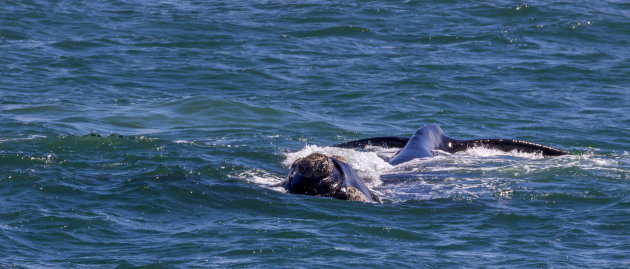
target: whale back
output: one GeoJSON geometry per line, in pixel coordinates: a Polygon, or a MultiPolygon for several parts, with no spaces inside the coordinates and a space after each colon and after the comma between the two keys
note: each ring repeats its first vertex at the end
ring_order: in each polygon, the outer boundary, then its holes
{"type": "Polygon", "coordinates": [[[508,152],[514,150],[527,153],[540,153],[545,157],[566,155],[568,152],[547,146],[535,143],[520,140],[504,139],[486,139],[464,140],[457,140],[446,137],[443,143],[443,148],[439,149],[451,153],[467,150],[469,148],[480,147],[484,147],[508,152]]]}
{"type": "Polygon", "coordinates": [[[407,143],[410,139],[409,137],[391,136],[385,136],[381,137],[375,137],[369,138],[350,141],[333,145],[333,147],[346,148],[364,148],[370,146],[375,146],[391,148],[403,148],[407,143]]]}
{"type": "Polygon", "coordinates": [[[373,146],[378,146],[394,148],[403,148],[388,162],[392,165],[395,165],[410,161],[417,158],[433,157],[432,151],[439,150],[451,153],[455,153],[476,147],[484,147],[508,152],[514,150],[529,153],[539,153],[546,157],[551,156],[559,156],[569,154],[568,152],[550,147],[525,141],[508,139],[487,139],[459,140],[451,138],[445,135],[440,127],[436,125],[427,125],[418,129],[411,138],[393,136],[369,138],[351,141],[333,145],[334,147],[351,148],[373,146]]]}

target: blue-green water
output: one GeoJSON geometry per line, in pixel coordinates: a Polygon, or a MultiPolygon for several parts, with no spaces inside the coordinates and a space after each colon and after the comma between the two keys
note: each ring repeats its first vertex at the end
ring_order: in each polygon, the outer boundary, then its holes
{"type": "Polygon", "coordinates": [[[520,2],[416,1],[270,2],[128,1],[0,1],[0,267],[53,268],[71,267],[130,268],[256,267],[261,268],[327,267],[407,268],[460,267],[622,268],[630,265],[630,4],[623,1],[520,2]],[[388,135],[411,135],[417,127],[434,122],[453,138],[512,138],[540,143],[570,151],[573,155],[547,159],[533,154],[503,153],[477,149],[391,168],[379,158],[393,153],[385,148],[362,151],[333,149],[326,146],[352,139],[388,135]],[[314,151],[344,155],[370,187],[387,201],[383,204],[367,204],[285,193],[270,186],[283,180],[291,161],[314,151]]]}

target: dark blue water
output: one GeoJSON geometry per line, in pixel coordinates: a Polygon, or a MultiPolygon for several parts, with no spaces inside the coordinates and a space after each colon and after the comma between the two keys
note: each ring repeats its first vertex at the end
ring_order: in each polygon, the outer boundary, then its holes
{"type": "Polygon", "coordinates": [[[622,1],[520,2],[415,1],[275,2],[124,1],[6,1],[0,1],[0,266],[23,268],[189,268],[400,267],[407,268],[460,267],[625,268],[630,264],[630,4],[622,1]],[[453,155],[445,154],[392,168],[381,159],[394,153],[378,147],[364,151],[335,149],[326,146],[353,139],[389,135],[407,136],[424,124],[438,124],[452,138],[509,138],[536,142],[570,151],[570,156],[551,158],[515,152],[505,153],[479,148],[453,155]],[[283,180],[292,161],[313,152],[343,155],[370,187],[386,200],[382,205],[289,194],[271,186],[283,180]]]}

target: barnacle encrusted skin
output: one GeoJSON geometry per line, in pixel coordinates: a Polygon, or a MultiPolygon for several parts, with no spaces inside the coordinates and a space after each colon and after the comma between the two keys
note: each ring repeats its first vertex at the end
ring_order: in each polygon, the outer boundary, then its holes
{"type": "Polygon", "coordinates": [[[334,155],[331,157],[338,159],[338,160],[344,162],[342,163],[347,163],[347,160],[343,157],[338,155],[334,155]]]}
{"type": "Polygon", "coordinates": [[[353,201],[370,202],[370,200],[360,191],[356,188],[352,186],[348,186],[347,189],[348,200],[353,201]]]}
{"type": "Polygon", "coordinates": [[[332,173],[334,165],[330,158],[325,155],[318,153],[314,153],[299,159],[293,164],[297,165],[298,172],[303,176],[307,178],[317,179],[322,178],[328,176],[332,173]]]}

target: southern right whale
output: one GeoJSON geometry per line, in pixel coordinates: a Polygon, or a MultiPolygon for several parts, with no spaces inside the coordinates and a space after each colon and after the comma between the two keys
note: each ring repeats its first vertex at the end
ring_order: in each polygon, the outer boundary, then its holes
{"type": "MultiPolygon", "coordinates": [[[[349,148],[364,148],[368,146],[377,146],[395,148],[402,148],[396,155],[389,160],[390,165],[398,165],[415,159],[433,157],[433,151],[439,150],[451,153],[461,152],[474,147],[484,147],[506,151],[516,150],[529,153],[539,153],[545,156],[558,156],[568,154],[568,152],[542,145],[519,140],[503,139],[487,139],[459,140],[451,138],[445,135],[440,127],[436,125],[427,125],[418,129],[411,138],[394,136],[376,137],[357,140],[336,144],[332,147],[349,148]]],[[[314,153],[308,156],[296,160],[292,165],[288,176],[282,185],[288,192],[293,193],[330,197],[345,200],[366,201],[370,202],[381,200],[370,191],[352,168],[339,156],[330,157],[319,153],[314,153]]]]}
{"type": "Polygon", "coordinates": [[[467,150],[468,148],[483,147],[505,151],[517,150],[522,152],[531,153],[541,153],[544,157],[553,156],[558,156],[568,154],[568,152],[538,144],[519,140],[503,139],[490,139],[456,140],[445,135],[440,127],[432,124],[424,126],[418,129],[411,138],[394,136],[384,137],[376,137],[351,141],[333,145],[333,147],[352,148],[371,146],[402,148],[389,162],[393,166],[419,158],[433,157],[432,151],[439,150],[451,153],[454,153],[467,150]]]}

